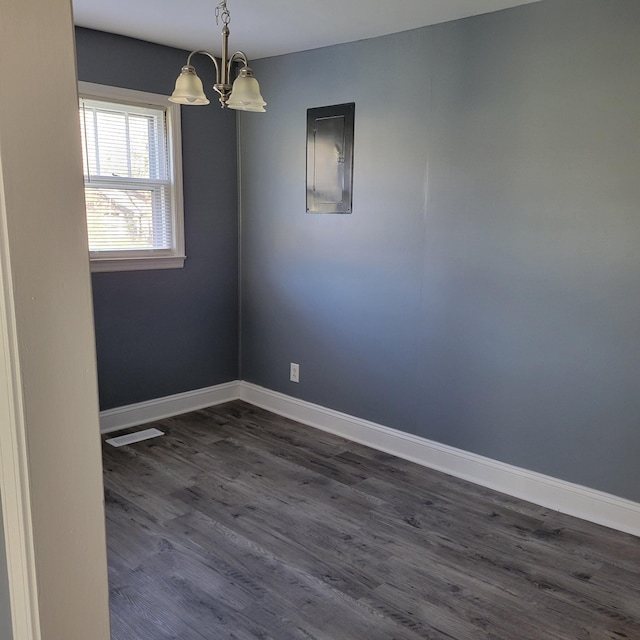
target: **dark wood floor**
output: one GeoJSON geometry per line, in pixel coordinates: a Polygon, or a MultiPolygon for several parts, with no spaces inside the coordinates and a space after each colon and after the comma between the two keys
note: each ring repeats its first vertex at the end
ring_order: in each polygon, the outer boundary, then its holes
{"type": "Polygon", "coordinates": [[[113,640],[207,639],[338,640],[492,639],[527,640],[640,640],[640,540],[499,494],[317,431],[240,402],[236,402],[155,423],[168,435],[119,449],[104,446],[107,527],[113,640]]]}

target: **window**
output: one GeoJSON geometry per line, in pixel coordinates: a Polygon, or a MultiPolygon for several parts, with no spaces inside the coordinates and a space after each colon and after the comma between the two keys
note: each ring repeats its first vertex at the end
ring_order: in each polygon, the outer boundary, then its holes
{"type": "Polygon", "coordinates": [[[182,267],[185,259],[183,228],[180,124],[180,107],[169,103],[166,96],[81,82],[79,109],[82,139],[88,236],[92,271],[132,270],[182,267]]]}

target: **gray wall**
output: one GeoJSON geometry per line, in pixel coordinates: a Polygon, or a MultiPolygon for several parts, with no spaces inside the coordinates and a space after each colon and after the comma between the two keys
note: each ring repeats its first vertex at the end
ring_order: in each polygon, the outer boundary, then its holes
{"type": "Polygon", "coordinates": [[[511,10],[377,39],[254,62],[268,106],[266,115],[242,115],[242,379],[285,393],[475,453],[639,501],[638,460],[640,453],[640,145],[640,5],[636,0],[546,0],[511,10]],[[305,215],[305,109],[351,101],[356,103],[354,210],[353,215],[305,215]],[[300,363],[300,385],[287,381],[291,361],[300,363]]]}
{"type": "Polygon", "coordinates": [[[11,620],[11,612],[8,582],[4,532],[4,528],[2,520],[2,508],[0,503],[0,638],[3,640],[11,640],[13,636],[11,620]]]}
{"type": "MultiPolygon", "coordinates": [[[[92,274],[100,398],[100,405],[103,410],[230,381],[238,378],[238,269],[236,133],[235,114],[212,105],[182,110],[185,223],[187,261],[183,269],[92,274]]],[[[80,80],[164,94],[170,94],[187,54],[178,50],[92,30],[76,29],[78,74],[80,80]]],[[[203,58],[202,77],[213,76],[213,66],[203,58]]]]}

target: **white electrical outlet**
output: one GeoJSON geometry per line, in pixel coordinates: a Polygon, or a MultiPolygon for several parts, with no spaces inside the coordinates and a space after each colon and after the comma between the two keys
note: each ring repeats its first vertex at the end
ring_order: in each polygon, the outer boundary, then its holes
{"type": "Polygon", "coordinates": [[[290,363],[290,381],[292,382],[299,383],[299,364],[295,363],[290,363]]]}

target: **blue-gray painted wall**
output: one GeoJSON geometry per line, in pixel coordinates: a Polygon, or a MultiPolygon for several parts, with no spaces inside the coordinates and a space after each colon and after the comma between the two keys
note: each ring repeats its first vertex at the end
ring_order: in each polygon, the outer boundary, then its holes
{"type": "Polygon", "coordinates": [[[12,640],[13,636],[12,627],[8,577],[7,570],[7,565],[5,549],[4,526],[3,527],[1,501],[0,504],[0,639],[5,640],[12,640]]]}
{"type": "MultiPolygon", "coordinates": [[[[103,410],[227,382],[238,378],[238,253],[236,136],[235,114],[212,105],[182,110],[185,228],[187,260],[183,269],[105,273],[96,273],[92,275],[97,349],[100,406],[103,410]]],[[[186,58],[186,52],[115,35],[80,28],[76,30],[78,74],[80,80],[169,95],[186,58]]],[[[202,76],[213,75],[215,69],[203,58],[202,76]]]]}
{"type": "Polygon", "coordinates": [[[242,201],[242,379],[274,390],[501,461],[640,501],[640,3],[636,0],[545,0],[510,10],[366,41],[253,62],[268,104],[268,113],[241,115],[242,201]],[[354,101],[356,105],[353,215],[305,214],[305,125],[307,108],[354,101]],[[300,384],[288,382],[289,362],[300,363],[300,384]]]}

